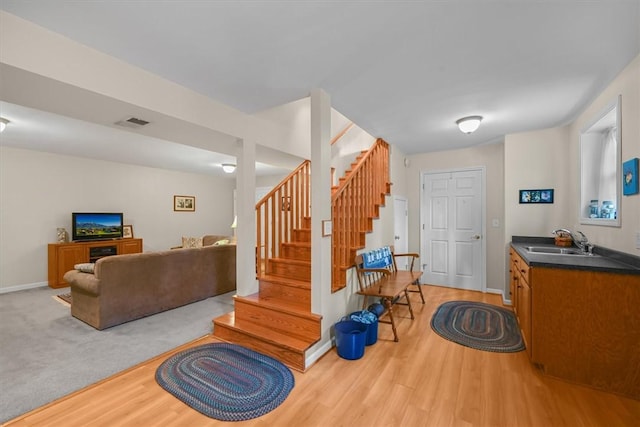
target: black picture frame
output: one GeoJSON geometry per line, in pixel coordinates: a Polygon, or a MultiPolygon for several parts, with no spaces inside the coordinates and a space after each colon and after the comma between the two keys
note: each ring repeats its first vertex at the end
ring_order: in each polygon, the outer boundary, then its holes
{"type": "Polygon", "coordinates": [[[554,204],[554,189],[528,189],[526,190],[519,190],[519,204],[554,204]]]}

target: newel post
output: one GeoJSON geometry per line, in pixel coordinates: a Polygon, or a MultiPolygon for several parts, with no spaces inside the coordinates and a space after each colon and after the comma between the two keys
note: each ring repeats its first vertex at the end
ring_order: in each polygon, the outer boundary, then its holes
{"type": "Polygon", "coordinates": [[[322,304],[330,302],[331,292],[331,237],[322,237],[322,221],[331,220],[331,185],[330,178],[331,156],[331,107],[329,94],[320,89],[316,89],[311,92],[311,125],[310,129],[311,155],[311,221],[312,225],[311,238],[312,252],[311,256],[312,312],[317,313],[324,313],[322,304]]]}
{"type": "Polygon", "coordinates": [[[256,242],[255,225],[256,221],[255,214],[255,197],[256,189],[255,178],[256,142],[240,138],[237,143],[236,198],[237,226],[236,230],[237,244],[236,264],[237,292],[238,296],[246,296],[258,292],[258,283],[256,279],[256,267],[255,250],[256,242]]]}

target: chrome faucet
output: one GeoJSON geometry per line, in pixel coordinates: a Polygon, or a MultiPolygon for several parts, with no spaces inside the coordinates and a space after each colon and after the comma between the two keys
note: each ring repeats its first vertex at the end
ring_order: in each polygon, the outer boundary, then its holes
{"type": "Polygon", "coordinates": [[[578,247],[583,251],[581,252],[587,252],[591,255],[593,250],[594,245],[590,243],[588,239],[585,234],[578,230],[576,232],[580,234],[580,238],[577,242],[574,238],[574,241],[578,247]]]}
{"type": "Polygon", "coordinates": [[[564,232],[570,236],[574,244],[580,248],[582,252],[592,254],[593,249],[594,245],[590,243],[588,239],[585,234],[580,231],[576,231],[580,236],[578,240],[571,231],[567,229],[562,228],[558,229],[552,231],[552,234],[556,234],[559,232],[564,232]]]}

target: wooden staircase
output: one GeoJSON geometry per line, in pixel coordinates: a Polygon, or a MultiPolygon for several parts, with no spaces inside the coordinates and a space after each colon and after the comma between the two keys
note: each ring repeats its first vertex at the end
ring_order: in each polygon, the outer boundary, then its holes
{"type": "Polygon", "coordinates": [[[379,218],[380,208],[385,205],[386,195],[390,194],[391,184],[389,180],[389,146],[384,140],[378,139],[369,150],[361,152],[351,165],[351,169],[340,178],[338,186],[332,189],[332,224],[333,228],[332,239],[332,293],[346,287],[346,271],[353,266],[354,261],[357,251],[364,248],[366,244],[366,234],[373,230],[373,220],[379,218]]]}
{"type": "MultiPolygon", "coordinates": [[[[303,372],[307,369],[305,355],[307,350],[321,338],[321,316],[311,312],[311,230],[310,207],[310,162],[305,161],[256,205],[257,235],[256,266],[260,292],[252,295],[234,297],[235,311],[214,319],[213,335],[222,340],[239,344],[276,358],[292,368],[303,372]]],[[[379,138],[370,150],[360,154],[332,193],[332,219],[333,223],[332,246],[332,292],[346,287],[346,270],[352,267],[357,250],[365,248],[365,235],[373,230],[373,220],[379,216],[379,208],[384,205],[386,195],[390,192],[388,156],[388,144],[379,138]]]]}
{"type": "Polygon", "coordinates": [[[275,358],[292,368],[304,372],[307,368],[305,362],[305,352],[321,338],[321,316],[311,312],[311,221],[308,208],[309,192],[309,162],[305,162],[256,205],[258,222],[257,233],[257,276],[259,283],[259,292],[251,295],[234,297],[235,311],[214,319],[213,335],[222,340],[239,344],[275,358]]]}

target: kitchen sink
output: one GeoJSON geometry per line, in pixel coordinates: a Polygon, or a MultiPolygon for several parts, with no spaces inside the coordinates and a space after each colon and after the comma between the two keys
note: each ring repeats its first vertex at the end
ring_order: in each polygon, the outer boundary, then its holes
{"type": "Polygon", "coordinates": [[[585,256],[593,256],[595,255],[583,252],[579,249],[575,248],[551,247],[543,246],[528,246],[524,248],[529,252],[533,253],[560,255],[585,256]]]}

